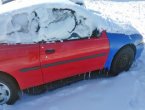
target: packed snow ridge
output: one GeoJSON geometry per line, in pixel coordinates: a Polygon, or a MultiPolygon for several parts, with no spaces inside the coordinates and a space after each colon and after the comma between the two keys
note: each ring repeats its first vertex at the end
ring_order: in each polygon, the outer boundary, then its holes
{"type": "MultiPolygon", "coordinates": [[[[18,0],[0,6],[0,43],[33,43],[41,41],[54,42],[59,40],[59,41],[83,38],[91,36],[93,31],[97,28],[99,31],[106,30],[113,33],[118,32],[116,33],[133,34],[138,32],[130,25],[126,24],[118,24],[114,22],[110,19],[103,18],[101,15],[94,11],[91,11],[87,9],[83,6],[73,3],[77,1],[73,0],[73,2],[66,0],[31,0],[27,1],[23,0],[18,0]]],[[[77,0],[78,2],[83,3],[82,0],[80,1],[77,0]]]]}

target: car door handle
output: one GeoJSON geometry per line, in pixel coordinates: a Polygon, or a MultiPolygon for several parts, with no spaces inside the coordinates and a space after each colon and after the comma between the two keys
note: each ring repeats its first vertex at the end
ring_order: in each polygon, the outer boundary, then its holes
{"type": "Polygon", "coordinates": [[[47,54],[51,54],[55,53],[55,49],[47,49],[49,50],[45,50],[46,55],[47,54]]]}

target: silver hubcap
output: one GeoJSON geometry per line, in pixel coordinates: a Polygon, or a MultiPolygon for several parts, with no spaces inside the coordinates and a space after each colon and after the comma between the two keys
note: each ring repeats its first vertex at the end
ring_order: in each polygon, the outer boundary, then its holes
{"type": "Polygon", "coordinates": [[[4,104],[5,103],[9,100],[10,96],[10,90],[5,84],[1,83],[0,84],[0,104],[4,104]]]}

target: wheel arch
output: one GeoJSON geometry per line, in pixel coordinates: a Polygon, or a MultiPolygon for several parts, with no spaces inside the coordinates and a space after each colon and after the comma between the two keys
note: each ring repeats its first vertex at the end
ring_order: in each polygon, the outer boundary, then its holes
{"type": "Polygon", "coordinates": [[[134,53],[134,57],[136,54],[136,46],[133,44],[129,44],[122,46],[115,54],[113,57],[110,68],[111,69],[113,62],[116,57],[121,50],[127,47],[131,47],[129,48],[133,49],[134,53]]]}
{"type": "Polygon", "coordinates": [[[136,54],[136,46],[133,44],[127,44],[123,46],[119,49],[118,50],[115,54],[113,58],[114,59],[119,52],[123,49],[127,47],[129,47],[133,49],[134,53],[135,56],[136,54]]]}
{"type": "Polygon", "coordinates": [[[128,35],[116,33],[108,33],[107,31],[107,36],[109,40],[110,44],[110,51],[108,57],[108,59],[107,59],[105,64],[104,67],[106,69],[109,71],[110,71],[112,62],[115,56],[121,49],[127,47],[125,46],[130,46],[135,52],[135,58],[137,53],[137,48],[135,44],[135,40],[133,39],[128,35]]]}
{"type": "Polygon", "coordinates": [[[108,59],[105,65],[105,69],[106,69],[110,71],[112,64],[114,59],[120,51],[124,48],[129,47],[133,49],[135,54],[133,55],[137,56],[136,55],[137,50],[135,45],[133,44],[128,44],[124,45],[118,49],[115,49],[115,51],[110,52],[110,56],[109,54],[108,59]]]}
{"type": "Polygon", "coordinates": [[[14,80],[14,82],[16,85],[19,91],[20,89],[21,91],[18,81],[16,80],[17,79],[13,77],[13,76],[8,73],[1,71],[0,72],[0,76],[7,77],[11,79],[13,82],[14,80]]]}

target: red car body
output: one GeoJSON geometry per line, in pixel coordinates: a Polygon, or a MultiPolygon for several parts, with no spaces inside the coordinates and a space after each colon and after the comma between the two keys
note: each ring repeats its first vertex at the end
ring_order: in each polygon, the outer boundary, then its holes
{"type": "Polygon", "coordinates": [[[90,39],[86,38],[77,40],[70,40],[62,42],[51,43],[47,43],[25,44],[18,44],[12,45],[4,44],[0,44],[0,71],[5,73],[13,77],[18,83],[21,90],[35,86],[62,79],[86,72],[90,72],[90,71],[103,69],[104,66],[108,57],[110,47],[109,46],[109,41],[107,35],[105,31],[104,30],[100,36],[101,37],[91,37],[90,39]]]}

